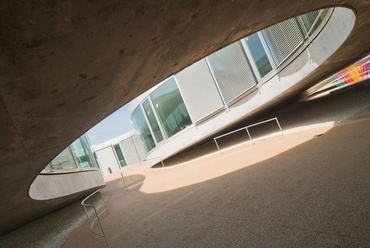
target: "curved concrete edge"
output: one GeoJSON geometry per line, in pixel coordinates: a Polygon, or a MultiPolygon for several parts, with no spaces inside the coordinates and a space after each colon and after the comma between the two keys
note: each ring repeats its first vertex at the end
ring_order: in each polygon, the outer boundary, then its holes
{"type": "Polygon", "coordinates": [[[197,125],[192,126],[175,135],[151,151],[147,155],[147,159],[153,159],[158,158],[165,159],[214,134],[220,131],[225,127],[229,126],[253,114],[277,103],[293,91],[306,86],[301,81],[312,73],[332,55],[343,44],[350,34],[354,26],[356,20],[356,16],[352,9],[343,7],[336,7],[326,24],[319,33],[302,52],[301,52],[287,65],[272,78],[264,84],[258,85],[240,100],[229,107],[228,111],[224,111],[197,125]]]}
{"type": "Polygon", "coordinates": [[[42,174],[38,175],[34,181],[31,185],[29,191],[29,195],[32,199],[37,200],[48,200],[62,197],[78,193],[89,190],[93,188],[100,188],[105,187],[106,184],[100,171],[101,170],[93,170],[89,169],[91,170],[87,170],[72,172],[64,173],[42,174]]]}

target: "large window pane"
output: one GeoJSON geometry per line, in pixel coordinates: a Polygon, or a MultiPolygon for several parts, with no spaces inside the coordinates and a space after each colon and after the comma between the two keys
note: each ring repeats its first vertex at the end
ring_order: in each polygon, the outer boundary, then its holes
{"type": "Polygon", "coordinates": [[[122,167],[123,167],[127,165],[127,164],[125,160],[124,156],[119,144],[117,144],[113,146],[118,160],[121,168],[122,167]]]}
{"type": "Polygon", "coordinates": [[[132,118],[133,123],[137,131],[143,146],[146,152],[148,152],[154,148],[155,147],[155,143],[154,141],[148,125],[145,120],[145,118],[141,110],[140,105],[135,109],[133,113],[132,118]]]}
{"type": "Polygon", "coordinates": [[[150,95],[152,101],[161,122],[166,132],[168,137],[170,137],[192,124],[190,117],[184,103],[174,78],[172,77],[163,84],[152,93],[150,95]]]}
{"type": "Polygon", "coordinates": [[[76,140],[53,159],[45,169],[61,170],[65,169],[86,168],[95,167],[97,166],[92,153],[91,154],[90,145],[88,139],[86,135],[82,135],[81,137],[76,140]]]}
{"type": "Polygon", "coordinates": [[[152,107],[148,99],[145,102],[144,100],[143,106],[146,116],[149,122],[153,132],[156,140],[158,143],[163,140],[163,136],[157,121],[152,107]]]}
{"type": "Polygon", "coordinates": [[[272,67],[265,50],[257,33],[255,33],[245,38],[247,44],[253,59],[258,71],[261,78],[263,77],[272,70],[272,67]]]}
{"type": "Polygon", "coordinates": [[[86,140],[84,136],[82,136],[72,143],[71,148],[72,151],[76,161],[78,163],[78,167],[83,168],[93,167],[93,165],[91,159],[89,155],[89,147],[86,140]]]}
{"type": "Polygon", "coordinates": [[[51,168],[52,169],[71,169],[76,168],[76,166],[72,157],[68,150],[70,148],[68,148],[64,150],[58,155],[50,162],[51,168]]]}

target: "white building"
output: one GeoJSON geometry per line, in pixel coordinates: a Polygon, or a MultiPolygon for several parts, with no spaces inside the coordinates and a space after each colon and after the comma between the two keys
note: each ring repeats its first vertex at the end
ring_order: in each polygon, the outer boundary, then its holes
{"type": "Polygon", "coordinates": [[[138,163],[145,159],[145,155],[142,149],[142,146],[137,144],[138,138],[134,131],[131,131],[107,141],[97,145],[91,146],[95,157],[103,174],[103,175],[107,175],[122,168],[122,167],[138,163]]]}
{"type": "Polygon", "coordinates": [[[333,54],[346,39],[353,27],[355,20],[354,12],[345,8],[333,8],[320,10],[286,20],[244,38],[202,59],[172,76],[130,102],[131,120],[137,132],[146,155],[146,159],[165,159],[211,136],[225,128],[288,97],[290,93],[305,89],[309,82],[303,80],[333,54]]]}

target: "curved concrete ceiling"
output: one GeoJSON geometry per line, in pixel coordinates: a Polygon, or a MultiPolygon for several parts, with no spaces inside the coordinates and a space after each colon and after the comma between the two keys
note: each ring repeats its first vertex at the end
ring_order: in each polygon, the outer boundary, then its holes
{"type": "Polygon", "coordinates": [[[106,2],[85,0],[81,1],[61,1],[8,1],[2,3],[0,28],[1,32],[0,79],[1,91],[0,112],[1,150],[0,163],[1,213],[0,234],[9,231],[57,206],[62,201],[46,202],[36,202],[28,197],[27,192],[32,181],[47,163],[71,142],[109,114],[155,84],[190,64],[240,38],[278,22],[313,10],[334,6],[353,7],[357,17],[355,27],[346,42],[320,67],[312,75],[305,79],[313,83],[317,80],[367,54],[370,50],[370,22],[368,18],[370,11],[370,2],[366,0],[323,1],[285,0],[222,1],[200,0],[169,1],[115,0],[106,2]]]}

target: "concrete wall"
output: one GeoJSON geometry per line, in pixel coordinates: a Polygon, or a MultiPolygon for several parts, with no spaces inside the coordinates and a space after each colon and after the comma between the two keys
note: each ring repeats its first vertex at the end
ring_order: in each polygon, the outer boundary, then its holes
{"type": "Polygon", "coordinates": [[[66,196],[74,194],[91,189],[96,188],[101,188],[106,185],[101,173],[99,169],[89,169],[81,171],[81,169],[76,170],[72,170],[68,172],[60,172],[49,174],[42,174],[38,175],[30,187],[29,194],[30,197],[35,200],[48,200],[66,196]]]}
{"type": "Polygon", "coordinates": [[[189,127],[163,142],[147,154],[147,159],[159,157],[164,159],[180,151],[230,125],[244,118],[258,110],[268,107],[271,102],[283,97],[294,87],[300,87],[300,81],[312,72],[337,50],[346,39],[352,30],[355,20],[355,16],[352,10],[344,8],[336,8],[326,25],[313,41],[292,61],[276,75],[268,81],[263,84],[259,84],[252,90],[248,92],[249,94],[234,104],[224,111],[199,124],[189,127]]]}

